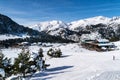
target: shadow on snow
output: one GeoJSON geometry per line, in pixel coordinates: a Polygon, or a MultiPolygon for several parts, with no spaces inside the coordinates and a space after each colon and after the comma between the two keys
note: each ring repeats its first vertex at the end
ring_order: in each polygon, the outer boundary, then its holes
{"type": "Polygon", "coordinates": [[[32,80],[34,80],[34,78],[37,78],[36,80],[38,79],[40,79],[40,80],[46,80],[46,78],[49,79],[55,76],[55,74],[60,74],[68,71],[62,71],[62,70],[65,70],[65,69],[72,68],[73,66],[61,66],[61,67],[55,67],[55,68],[52,68],[45,71],[45,72],[35,73],[32,77],[33,79],[32,80]],[[47,77],[47,76],[52,76],[52,77],[47,77]],[[45,77],[45,78],[42,78],[42,77],[45,77]],[[38,77],[38,78],[37,78],[38,77]]]}
{"type": "Polygon", "coordinates": [[[70,68],[74,67],[72,66],[60,66],[62,67],[57,67],[46,70],[48,71],[58,71],[70,68]]]}
{"type": "MultiPolygon", "coordinates": [[[[61,66],[59,67],[52,68],[45,70],[47,71],[36,73],[30,77],[28,77],[24,80],[31,80],[29,79],[36,80],[45,80],[53,78],[55,75],[56,74],[60,74],[65,72],[69,72],[67,71],[61,71],[69,68],[72,68],[74,66],[61,66]]],[[[17,77],[15,77],[10,80],[17,80],[17,77]]]]}

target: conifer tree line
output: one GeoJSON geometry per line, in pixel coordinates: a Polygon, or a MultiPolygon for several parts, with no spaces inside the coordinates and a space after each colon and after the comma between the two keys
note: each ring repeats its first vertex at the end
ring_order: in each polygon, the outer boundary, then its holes
{"type": "Polygon", "coordinates": [[[66,39],[64,39],[58,36],[46,36],[42,37],[34,37],[20,38],[12,39],[0,40],[0,47],[3,47],[7,48],[15,45],[22,42],[27,42],[32,43],[37,42],[35,43],[40,42],[45,42],[58,43],[67,43],[71,42],[74,43],[74,41],[66,39]]]}
{"type": "MultiPolygon", "coordinates": [[[[21,52],[19,53],[17,58],[15,58],[14,63],[11,63],[11,58],[5,57],[3,53],[2,52],[1,50],[0,53],[0,68],[4,69],[5,75],[5,77],[8,77],[12,75],[18,75],[18,74],[23,77],[26,77],[28,73],[29,74],[31,75],[38,71],[42,71],[46,70],[49,65],[50,67],[50,64],[45,64],[45,60],[42,58],[44,57],[43,53],[43,49],[41,47],[38,51],[38,53],[33,53],[31,54],[29,50],[29,49],[22,48],[21,52]]],[[[48,56],[58,58],[56,57],[61,57],[62,53],[60,49],[56,49],[50,48],[47,52],[47,54],[48,56]]]]}

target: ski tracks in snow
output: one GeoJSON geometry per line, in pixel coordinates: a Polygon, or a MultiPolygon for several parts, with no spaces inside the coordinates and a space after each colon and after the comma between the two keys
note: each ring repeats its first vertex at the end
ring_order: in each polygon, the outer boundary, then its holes
{"type": "Polygon", "coordinates": [[[120,71],[106,71],[108,72],[104,72],[98,75],[93,76],[87,80],[120,80],[120,71]]]}

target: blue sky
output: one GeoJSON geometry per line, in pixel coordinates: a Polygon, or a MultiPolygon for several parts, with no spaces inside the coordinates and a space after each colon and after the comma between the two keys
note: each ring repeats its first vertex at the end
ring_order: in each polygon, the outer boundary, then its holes
{"type": "Polygon", "coordinates": [[[28,25],[35,24],[42,21],[59,20],[61,20],[65,22],[69,22],[81,19],[97,16],[105,16],[107,17],[120,16],[120,0],[0,0],[0,13],[8,16],[14,20],[18,23],[24,25],[28,25]]]}

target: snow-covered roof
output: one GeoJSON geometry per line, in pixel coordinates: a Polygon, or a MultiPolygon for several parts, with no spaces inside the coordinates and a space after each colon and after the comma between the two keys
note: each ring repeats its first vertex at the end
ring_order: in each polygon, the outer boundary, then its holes
{"type": "Polygon", "coordinates": [[[115,44],[112,43],[108,41],[110,40],[104,39],[98,39],[95,41],[98,41],[98,44],[96,45],[101,46],[111,46],[115,44]]]}
{"type": "Polygon", "coordinates": [[[109,40],[105,39],[95,39],[99,42],[109,42],[109,40]]]}
{"type": "Polygon", "coordinates": [[[111,46],[115,44],[112,43],[100,43],[96,45],[100,46],[111,46]]]}

